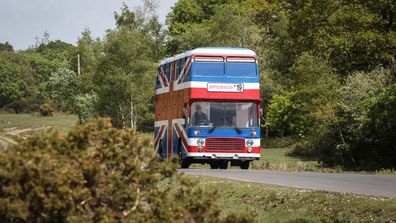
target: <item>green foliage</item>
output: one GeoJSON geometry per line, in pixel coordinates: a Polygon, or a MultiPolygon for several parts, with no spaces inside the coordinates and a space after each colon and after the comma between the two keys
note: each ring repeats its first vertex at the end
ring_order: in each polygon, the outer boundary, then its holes
{"type": "Polygon", "coordinates": [[[296,130],[294,125],[297,124],[297,120],[296,109],[295,105],[291,101],[290,96],[275,95],[273,98],[271,103],[268,108],[267,119],[266,124],[270,130],[279,134],[283,137],[285,135],[292,133],[296,130]]]}
{"type": "Polygon", "coordinates": [[[288,151],[287,151],[285,155],[289,156],[298,157],[306,157],[304,158],[311,157],[317,155],[317,151],[310,141],[302,140],[304,141],[299,142],[292,146],[292,148],[288,151]]]}
{"type": "MultiPolygon", "coordinates": [[[[101,52],[103,51],[103,47],[102,43],[99,38],[94,40],[91,36],[91,31],[87,28],[82,32],[80,37],[78,37],[76,53],[79,54],[80,58],[80,64],[81,74],[85,75],[90,75],[95,72],[99,62],[101,52]]],[[[77,59],[77,54],[73,57],[77,59]]]]}
{"type": "MultiPolygon", "coordinates": [[[[214,202],[215,193],[205,190],[201,187],[197,186],[190,180],[177,174],[176,169],[176,163],[160,162],[159,158],[155,153],[149,152],[143,148],[147,143],[131,130],[118,130],[111,127],[109,120],[104,119],[76,127],[67,134],[60,134],[55,131],[51,130],[35,136],[0,154],[0,218],[6,222],[90,222],[94,221],[121,222],[225,222],[231,218],[225,214],[225,220],[222,219],[220,209],[214,202]]],[[[246,222],[247,217],[236,215],[235,222],[246,222]]]]}
{"type": "Polygon", "coordinates": [[[95,115],[95,106],[97,102],[98,98],[96,94],[81,94],[83,95],[79,95],[75,96],[74,101],[74,106],[75,112],[78,116],[80,124],[81,123],[83,123],[87,121],[95,115]]]}
{"type": "Polygon", "coordinates": [[[49,94],[50,99],[54,100],[60,107],[62,109],[71,109],[73,104],[73,99],[74,95],[79,91],[77,91],[76,80],[77,76],[73,71],[68,69],[64,67],[59,67],[55,72],[51,73],[51,76],[48,81],[46,85],[46,89],[49,94]]]}
{"type": "Polygon", "coordinates": [[[368,113],[363,121],[362,132],[362,139],[359,145],[354,152],[363,156],[362,159],[369,163],[371,161],[376,162],[376,166],[381,166],[387,168],[396,168],[396,144],[393,142],[396,137],[396,114],[395,110],[396,106],[396,85],[394,84],[386,89],[370,103],[368,113]],[[366,154],[362,154],[359,150],[364,147],[366,154]]]}
{"type": "Polygon", "coordinates": [[[379,67],[369,72],[356,72],[347,77],[345,84],[341,88],[342,97],[340,102],[342,109],[356,114],[353,115],[358,118],[357,116],[362,115],[363,111],[358,111],[358,109],[365,107],[360,105],[365,101],[375,96],[382,90],[388,86],[392,81],[391,73],[389,69],[384,69],[383,67],[379,67]]]}
{"type": "Polygon", "coordinates": [[[395,2],[385,1],[377,4],[370,1],[358,1],[352,2],[344,0],[337,0],[324,2],[319,0],[297,1],[292,2],[286,0],[270,5],[264,1],[256,0],[262,4],[257,13],[258,22],[270,27],[269,37],[266,42],[275,53],[276,57],[269,57],[271,67],[286,74],[288,68],[304,52],[312,51],[328,60],[330,65],[336,70],[339,75],[346,76],[350,72],[357,70],[369,71],[379,65],[389,66],[396,61],[392,50],[395,45],[395,26],[391,15],[395,13],[396,7],[395,2]],[[276,13],[273,8],[278,9],[276,13]],[[264,11],[266,16],[262,16],[264,11]]]}
{"type": "Polygon", "coordinates": [[[53,61],[42,56],[39,52],[28,51],[26,52],[22,52],[21,55],[23,55],[29,62],[30,66],[34,71],[33,78],[40,82],[44,82],[48,81],[49,78],[51,73],[56,70],[57,66],[57,65],[56,61],[53,61]]]}
{"type": "MultiPolygon", "coordinates": [[[[96,107],[96,111],[99,115],[111,117],[114,126],[121,128],[130,127],[141,130],[150,130],[153,125],[155,73],[157,65],[158,53],[163,51],[161,45],[157,42],[162,38],[157,26],[158,22],[153,12],[130,11],[125,4],[120,14],[116,14],[116,18],[118,29],[109,31],[103,43],[104,49],[104,55],[101,59],[97,70],[93,76],[93,87],[98,96],[98,102],[96,107]]],[[[150,9],[150,5],[144,6],[150,9]]]]}
{"type": "Polygon", "coordinates": [[[2,65],[1,72],[5,73],[1,75],[4,90],[0,91],[10,99],[1,99],[0,107],[5,107],[5,109],[12,109],[18,112],[27,112],[38,111],[39,105],[48,100],[49,98],[45,86],[50,77],[50,74],[65,62],[72,58],[70,56],[74,48],[72,45],[57,40],[41,44],[38,49],[33,49],[21,52],[5,51],[0,52],[0,64],[2,65]],[[9,85],[10,81],[13,86],[9,85]],[[9,89],[5,89],[8,85],[9,89]]]}
{"type": "Polygon", "coordinates": [[[175,6],[173,10],[168,16],[167,24],[168,23],[170,32],[173,38],[168,44],[168,51],[173,54],[179,52],[203,46],[245,47],[258,49],[261,38],[261,27],[257,26],[251,19],[252,13],[248,11],[241,9],[240,5],[231,3],[234,1],[206,1],[179,1],[175,6]]]}
{"type": "MultiPolygon", "coordinates": [[[[341,164],[347,167],[368,169],[389,168],[394,168],[396,163],[393,157],[395,149],[393,139],[395,133],[394,126],[394,119],[395,111],[390,107],[394,106],[394,99],[395,89],[394,85],[387,87],[383,85],[378,86],[372,85],[367,94],[375,92],[376,95],[366,96],[358,102],[356,106],[352,108],[344,104],[339,108],[338,119],[325,133],[319,136],[315,145],[319,150],[322,156],[322,161],[326,164],[332,165],[337,164],[341,164]]],[[[353,97],[347,96],[354,103],[360,92],[353,97]]],[[[359,78],[358,73],[354,78],[359,78]]]]}
{"type": "Polygon", "coordinates": [[[25,82],[23,80],[20,73],[12,67],[9,66],[5,64],[0,63],[0,107],[2,107],[14,101],[17,101],[22,99],[26,94],[27,87],[25,82]]]}
{"type": "Polygon", "coordinates": [[[39,110],[40,115],[43,116],[53,116],[53,110],[52,106],[48,103],[43,103],[45,104],[40,105],[39,110]]]}
{"type": "Polygon", "coordinates": [[[13,46],[7,42],[3,43],[0,43],[0,52],[3,51],[14,51],[13,48],[13,46]]]}
{"type": "Polygon", "coordinates": [[[339,83],[328,64],[322,59],[314,56],[308,53],[303,53],[291,68],[292,79],[293,87],[290,92],[283,95],[274,95],[268,108],[267,123],[271,130],[282,135],[287,134],[301,134],[299,135],[315,134],[319,132],[329,124],[333,122],[335,115],[335,111],[339,97],[338,91],[339,87],[339,83]]]}
{"type": "Polygon", "coordinates": [[[59,65],[66,62],[70,63],[70,61],[76,59],[71,57],[75,49],[75,47],[71,44],[58,40],[54,41],[51,41],[47,43],[43,43],[37,48],[37,52],[39,52],[41,56],[42,56],[47,59],[55,62],[59,65]]]}

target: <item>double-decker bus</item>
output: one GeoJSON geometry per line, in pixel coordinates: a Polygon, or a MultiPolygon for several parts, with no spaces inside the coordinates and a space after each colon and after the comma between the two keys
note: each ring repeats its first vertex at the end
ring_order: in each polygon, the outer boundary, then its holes
{"type": "Polygon", "coordinates": [[[154,143],[155,151],[164,159],[169,159],[173,156],[179,156],[181,168],[187,168],[193,163],[209,164],[212,169],[226,169],[229,165],[238,166],[242,169],[248,169],[250,162],[260,158],[260,138],[259,117],[261,117],[258,64],[258,57],[252,50],[241,48],[215,48],[199,48],[185,52],[161,61],[156,80],[155,113],[155,139],[154,143]]]}

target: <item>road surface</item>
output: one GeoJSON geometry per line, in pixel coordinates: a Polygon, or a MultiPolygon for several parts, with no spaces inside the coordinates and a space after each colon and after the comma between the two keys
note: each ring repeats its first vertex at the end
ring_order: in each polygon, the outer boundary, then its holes
{"type": "Polygon", "coordinates": [[[224,178],[243,181],[253,182],[283,186],[304,189],[321,190],[335,192],[340,192],[367,195],[389,197],[396,198],[396,176],[390,175],[359,174],[343,173],[338,174],[330,173],[297,172],[279,172],[260,170],[247,170],[231,169],[227,170],[195,169],[181,169],[178,171],[190,175],[199,175],[224,178]]]}

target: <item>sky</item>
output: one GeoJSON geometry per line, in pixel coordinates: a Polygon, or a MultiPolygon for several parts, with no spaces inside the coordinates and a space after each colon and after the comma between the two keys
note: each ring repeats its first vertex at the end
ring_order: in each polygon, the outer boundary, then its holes
{"type": "MultiPolygon", "coordinates": [[[[50,40],[61,40],[70,43],[75,44],[82,31],[87,27],[91,30],[93,37],[104,37],[106,29],[115,28],[114,11],[119,11],[124,1],[132,9],[143,5],[143,0],[0,0],[0,42],[3,43],[7,41],[14,47],[14,50],[22,50],[34,45],[36,41],[36,37],[42,38],[45,31],[50,34],[50,40]]],[[[166,16],[177,0],[157,0],[158,4],[157,13],[161,22],[164,22],[166,16]]]]}

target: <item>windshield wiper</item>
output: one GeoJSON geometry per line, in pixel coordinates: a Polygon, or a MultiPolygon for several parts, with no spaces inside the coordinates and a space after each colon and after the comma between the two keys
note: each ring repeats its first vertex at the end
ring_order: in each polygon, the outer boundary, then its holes
{"type": "Polygon", "coordinates": [[[216,126],[214,126],[210,128],[208,132],[211,134],[214,130],[215,130],[216,126]]]}
{"type": "Polygon", "coordinates": [[[240,128],[236,127],[234,127],[234,128],[239,135],[240,133],[241,135],[242,131],[240,128]]]}

